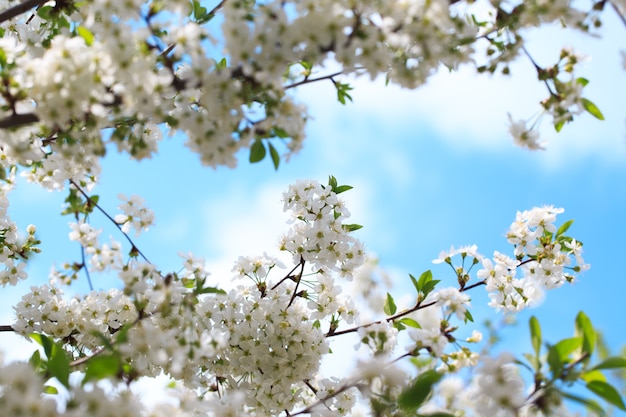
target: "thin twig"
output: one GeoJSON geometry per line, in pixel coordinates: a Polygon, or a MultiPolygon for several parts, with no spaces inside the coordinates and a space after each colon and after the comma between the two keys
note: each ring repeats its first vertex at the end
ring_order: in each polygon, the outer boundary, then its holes
{"type": "Polygon", "coordinates": [[[86,264],[85,257],[85,249],[81,243],[81,250],[82,266],[85,272],[90,290],[91,291],[93,291],[93,286],[89,271],[89,269],[86,264]]]}
{"type": "Polygon", "coordinates": [[[91,198],[74,180],[70,179],[69,181],[88,201],[92,205],[96,208],[120,230],[120,231],[131,245],[132,247],[131,251],[135,252],[143,258],[148,264],[152,264],[145,255],[141,252],[127,233],[123,231],[122,227],[102,208],[93,200],[91,198]]]}
{"type": "MultiPolygon", "coordinates": [[[[382,323],[383,321],[390,322],[419,310],[435,305],[438,301],[433,301],[428,303],[422,304],[422,302],[418,301],[415,306],[383,319],[373,322],[343,330],[339,331],[329,332],[324,337],[332,337],[354,332],[358,331],[361,328],[365,328],[373,325],[382,323]]],[[[485,280],[482,280],[459,290],[460,292],[464,292],[472,289],[479,286],[487,284],[485,280]]]]}
{"type": "Polygon", "coordinates": [[[320,77],[316,78],[311,78],[305,77],[305,79],[301,81],[288,85],[282,88],[285,90],[297,87],[301,85],[302,85],[314,82],[327,79],[331,79],[335,77],[344,73],[344,70],[335,73],[320,77]]]}
{"type": "Polygon", "coordinates": [[[0,325],[0,332],[12,332],[16,331],[11,327],[13,326],[7,325],[0,325]]]}
{"type": "Polygon", "coordinates": [[[19,15],[24,13],[30,9],[34,8],[43,4],[49,0],[27,0],[0,13],[0,23],[7,21],[19,15]]]}
{"type": "Polygon", "coordinates": [[[615,3],[614,1],[609,1],[609,2],[616,13],[624,25],[625,27],[626,25],[626,17],[621,12],[618,7],[615,3]]]}

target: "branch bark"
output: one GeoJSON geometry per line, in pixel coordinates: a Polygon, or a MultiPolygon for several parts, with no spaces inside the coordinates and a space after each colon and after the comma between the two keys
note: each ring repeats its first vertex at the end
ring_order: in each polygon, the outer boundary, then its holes
{"type": "Polygon", "coordinates": [[[0,23],[7,21],[35,7],[39,6],[43,4],[49,0],[27,0],[0,13],[0,23]]]}
{"type": "Polygon", "coordinates": [[[36,114],[32,113],[28,113],[24,114],[14,114],[5,118],[0,120],[0,129],[4,129],[13,128],[19,127],[38,122],[39,118],[36,114]]]}

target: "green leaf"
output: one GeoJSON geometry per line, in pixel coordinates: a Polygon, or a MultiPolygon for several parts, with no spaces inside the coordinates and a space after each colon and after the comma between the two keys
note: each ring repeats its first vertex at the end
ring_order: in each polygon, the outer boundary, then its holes
{"type": "Polygon", "coordinates": [[[581,98],[581,101],[583,106],[585,110],[593,116],[600,120],[604,120],[604,116],[603,115],[599,109],[594,103],[589,100],[585,98],[581,98]]]}
{"type": "Polygon", "coordinates": [[[559,357],[563,360],[567,360],[570,354],[580,347],[583,341],[581,337],[570,338],[564,339],[558,342],[554,347],[558,351],[559,357]]]}
{"type": "Polygon", "coordinates": [[[59,382],[69,389],[70,362],[67,354],[60,343],[58,343],[53,350],[53,354],[48,361],[48,374],[53,377],[56,377],[59,382]]]}
{"type": "Polygon", "coordinates": [[[597,336],[592,324],[589,318],[584,312],[580,311],[576,316],[575,325],[575,332],[576,336],[581,337],[583,340],[581,353],[591,355],[594,351],[596,343],[597,336]]]}
{"type": "Polygon", "coordinates": [[[54,343],[53,339],[43,334],[33,333],[28,336],[32,339],[39,344],[39,345],[43,347],[46,358],[51,358],[52,354],[54,343]]]}
{"type": "Polygon", "coordinates": [[[202,287],[198,292],[198,294],[227,294],[225,293],[227,292],[222,289],[215,287],[202,287]]]}
{"type": "Polygon", "coordinates": [[[425,297],[431,292],[435,289],[436,285],[441,281],[439,280],[431,280],[424,284],[422,291],[425,297]]]}
{"type": "Polygon", "coordinates": [[[411,274],[409,274],[409,276],[415,288],[418,293],[420,292],[420,288],[417,279],[411,274]]]}
{"type": "Polygon", "coordinates": [[[249,160],[252,163],[256,163],[264,159],[266,155],[266,151],[265,147],[263,143],[260,139],[257,139],[252,145],[250,149],[250,153],[249,160]]]}
{"type": "Polygon", "coordinates": [[[568,338],[560,341],[555,345],[548,347],[548,356],[547,358],[548,364],[554,376],[558,378],[565,364],[569,362],[569,355],[582,345],[582,338],[568,338]]]}
{"type": "Polygon", "coordinates": [[[600,417],[606,416],[606,412],[595,400],[583,398],[573,394],[564,392],[559,392],[563,397],[583,405],[587,407],[587,409],[591,410],[596,413],[600,417]]]}
{"type": "Polygon", "coordinates": [[[466,323],[470,322],[474,322],[473,316],[471,314],[469,310],[466,310],[465,313],[465,317],[464,322],[466,323]]]}
{"type": "Polygon", "coordinates": [[[556,233],[555,238],[557,238],[565,233],[570,227],[573,223],[574,221],[573,219],[567,221],[560,226],[556,233]]]}
{"type": "Polygon", "coordinates": [[[592,370],[607,369],[622,368],[626,367],[626,357],[610,357],[596,365],[591,368],[592,370]]]}
{"type": "Polygon", "coordinates": [[[542,337],[541,330],[539,322],[535,316],[532,316],[529,321],[530,332],[532,345],[536,356],[538,357],[540,352],[542,341],[542,337]]]}
{"type": "Polygon", "coordinates": [[[576,82],[582,85],[583,87],[587,85],[589,82],[586,78],[580,77],[576,79],[576,82]]]}
{"type": "Polygon", "coordinates": [[[279,166],[280,162],[280,157],[277,150],[276,149],[271,142],[268,142],[270,153],[271,158],[275,169],[277,170],[279,166]]]}
{"type": "Polygon", "coordinates": [[[87,46],[91,46],[93,44],[94,40],[94,34],[88,29],[82,26],[78,26],[76,29],[78,35],[84,39],[87,46]]]}
{"type": "Polygon", "coordinates": [[[398,397],[398,404],[402,410],[409,411],[418,409],[423,404],[430,394],[434,385],[441,380],[443,375],[434,370],[428,370],[419,375],[412,383],[412,384],[404,389],[398,397]]]}
{"type": "Polygon", "coordinates": [[[56,387],[48,385],[45,385],[43,389],[43,393],[45,394],[54,395],[58,394],[58,390],[56,387]]]}
{"type": "Polygon", "coordinates": [[[602,398],[609,403],[615,406],[624,411],[626,411],[626,407],[618,391],[611,385],[605,382],[599,381],[592,381],[588,383],[587,382],[586,387],[595,394],[602,398]]]}
{"type": "Polygon", "coordinates": [[[400,318],[399,322],[407,326],[420,329],[421,327],[421,325],[416,321],[415,320],[408,317],[405,317],[401,319],[400,318]]]}
{"type": "Polygon", "coordinates": [[[7,65],[7,56],[5,51],[3,50],[5,49],[0,48],[0,66],[4,67],[5,66],[7,65]]]}
{"type": "Polygon", "coordinates": [[[424,292],[423,288],[428,282],[432,281],[433,276],[431,271],[427,270],[421,274],[418,280],[416,288],[419,292],[424,292]]]}
{"type": "Polygon", "coordinates": [[[337,97],[339,102],[344,105],[346,104],[346,99],[352,101],[352,98],[348,92],[349,91],[353,89],[349,84],[346,84],[338,82],[334,82],[334,84],[337,90],[337,97]]]}
{"type": "Polygon", "coordinates": [[[345,225],[342,225],[343,229],[349,232],[355,231],[360,229],[364,226],[357,224],[349,224],[345,225]]]}
{"type": "Polygon", "coordinates": [[[581,379],[588,383],[592,381],[598,381],[607,382],[606,377],[601,371],[597,370],[590,370],[590,371],[582,373],[580,376],[581,379]]]}
{"type": "Polygon", "coordinates": [[[215,69],[219,71],[225,69],[227,66],[227,62],[226,58],[223,58],[216,64],[215,69]]]}
{"type": "Polygon", "coordinates": [[[51,13],[54,7],[50,6],[42,6],[37,9],[37,15],[41,18],[45,20],[49,20],[51,17],[51,13]]]}
{"type": "Polygon", "coordinates": [[[554,125],[556,132],[560,132],[565,124],[567,122],[564,120],[562,120],[560,121],[554,125]]]}
{"type": "Polygon", "coordinates": [[[342,193],[351,189],[353,189],[353,187],[348,185],[337,186],[333,191],[337,194],[338,194],[342,193]]]}
{"type": "Polygon", "coordinates": [[[90,358],[87,362],[87,368],[85,372],[85,376],[82,382],[83,385],[88,382],[101,380],[118,375],[122,369],[122,364],[119,355],[114,354],[110,355],[105,355],[101,354],[90,358]]]}
{"type": "Polygon", "coordinates": [[[383,311],[389,316],[393,315],[397,312],[397,307],[392,296],[388,293],[387,294],[385,302],[385,303],[383,307],[383,311]]]}

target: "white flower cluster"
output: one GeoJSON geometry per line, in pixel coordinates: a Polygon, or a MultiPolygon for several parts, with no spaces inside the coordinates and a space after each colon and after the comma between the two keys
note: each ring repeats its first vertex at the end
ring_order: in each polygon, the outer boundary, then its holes
{"type": "Polygon", "coordinates": [[[566,282],[574,282],[576,273],[590,268],[582,259],[582,243],[558,233],[555,223],[557,214],[563,213],[563,209],[546,206],[518,213],[507,234],[508,242],[514,245],[515,259],[495,251],[493,259],[486,258],[482,260],[483,269],[477,271],[477,276],[484,280],[491,300],[490,306],[507,311],[518,311],[539,301],[545,289],[558,288],[566,282]],[[522,276],[517,278],[518,270],[522,276]]]}
{"type": "Polygon", "coordinates": [[[303,299],[292,301],[291,294],[280,291],[271,291],[264,297],[256,290],[247,291],[233,290],[226,296],[207,298],[199,309],[199,313],[210,319],[214,327],[230,334],[228,348],[224,350],[206,366],[209,374],[225,378],[225,385],[232,389],[246,391],[246,405],[271,414],[286,409],[291,409],[300,398],[299,391],[303,386],[303,381],[315,374],[319,368],[322,356],[328,352],[328,345],[322,332],[309,317],[310,313],[303,299]]]}
{"type": "Polygon", "coordinates": [[[108,334],[118,329],[124,324],[129,323],[137,319],[137,312],[134,304],[130,298],[117,289],[99,292],[93,292],[82,298],[73,298],[67,302],[63,297],[63,291],[59,288],[48,285],[43,285],[38,287],[32,286],[30,292],[24,295],[19,303],[14,307],[16,318],[13,329],[26,337],[32,332],[43,333],[60,339],[71,338],[82,347],[93,350],[100,346],[102,341],[95,334],[108,334]]]}
{"type": "Polygon", "coordinates": [[[303,261],[311,264],[315,272],[322,271],[334,271],[351,280],[354,270],[364,263],[365,257],[362,243],[350,235],[350,225],[344,224],[344,220],[350,217],[349,211],[330,186],[322,186],[318,181],[304,181],[300,180],[289,187],[288,191],[283,194],[284,210],[291,211],[296,223],[287,234],[282,237],[279,249],[292,253],[295,265],[303,261]]]}
{"type": "Polygon", "coordinates": [[[135,231],[135,236],[139,236],[142,231],[147,231],[154,222],[154,212],[144,206],[144,200],[141,196],[133,195],[128,199],[124,194],[121,194],[117,197],[124,202],[117,207],[124,213],[115,216],[115,222],[121,226],[121,230],[125,233],[129,233],[132,227],[135,231]]]}
{"type": "MultiPolygon", "coordinates": [[[[0,142],[7,145],[5,151],[33,169],[31,179],[54,189],[62,187],[64,179],[75,178],[76,170],[97,175],[95,161],[106,153],[108,142],[137,159],[152,157],[162,139],[163,125],[173,134],[180,130],[187,138],[186,145],[199,155],[203,164],[235,166],[237,152],[254,144],[268,147],[268,139],[283,138],[287,157],[302,148],[307,111],[287,93],[291,87],[313,82],[316,73],[332,59],[342,67],[345,75],[366,73],[373,79],[383,74],[392,82],[411,88],[421,85],[443,65],[452,68],[484,59],[490,71],[517,58],[523,43],[522,29],[557,20],[574,28],[590,27],[582,23],[594,12],[583,13],[564,0],[523,2],[525,4],[485,5],[491,13],[480,13],[486,21],[474,20],[473,2],[425,1],[316,1],[274,0],[263,2],[235,1],[221,2],[212,13],[194,2],[175,0],[154,6],[153,2],[97,0],[78,4],[64,3],[0,23],[5,33],[0,43],[2,75],[0,86],[4,114],[0,118],[18,129],[0,129],[0,142]],[[211,21],[218,11],[222,15],[218,25],[211,21]]],[[[580,90],[583,86],[573,78],[571,82],[560,82],[544,107],[555,116],[555,123],[569,118],[581,110],[580,90]]],[[[534,148],[540,146],[535,137],[519,124],[512,125],[512,132],[519,142],[534,148]]],[[[343,84],[330,77],[336,87],[343,84]]]]}
{"type": "Polygon", "coordinates": [[[518,368],[514,363],[515,359],[510,353],[502,353],[496,358],[487,357],[483,358],[482,363],[474,379],[475,383],[474,393],[475,397],[473,406],[478,416],[509,417],[514,417],[518,416],[518,410],[526,403],[525,385],[518,368]]]}

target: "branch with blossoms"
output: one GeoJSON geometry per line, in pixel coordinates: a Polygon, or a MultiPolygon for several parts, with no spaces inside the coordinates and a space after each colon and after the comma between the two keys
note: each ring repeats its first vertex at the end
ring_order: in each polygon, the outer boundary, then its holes
{"type": "MultiPolygon", "coordinates": [[[[474,246],[444,252],[435,263],[447,263],[452,267],[459,288],[439,288],[430,270],[411,280],[417,293],[417,306],[399,312],[391,295],[387,294],[383,308],[387,319],[337,332],[339,321],[354,322],[358,315],[349,298],[339,296],[341,289],[336,278],[350,278],[365,259],[361,244],[350,234],[361,226],[348,222],[350,214],[340,195],[351,188],[330,177],[326,186],[314,181],[299,181],[283,194],[284,210],[292,212],[292,228],[281,238],[280,249],[292,255],[293,266],[273,285],[269,273],[275,269],[287,270],[280,261],[269,256],[238,259],[233,270],[239,278],[252,279],[253,284],[227,292],[207,285],[208,274],[202,260],[186,255],[182,271],[163,275],[148,263],[135,260],[111,268],[117,271],[125,288],[91,293],[83,298],[66,302],[59,287],[46,285],[33,288],[15,308],[18,319],[12,328],[21,335],[32,335],[45,351],[31,360],[46,378],[56,378],[70,391],[77,389],[68,380],[69,369],[84,371],[83,383],[105,379],[130,383],[138,378],[162,372],[195,388],[203,387],[224,397],[243,391],[246,400],[232,402],[243,410],[292,415],[314,414],[321,410],[344,415],[355,405],[358,393],[375,408],[389,412],[421,408],[443,377],[478,363],[478,355],[456,338],[452,317],[464,322],[472,321],[467,291],[485,285],[496,309],[517,310],[532,304],[529,282],[535,282],[535,289],[552,288],[574,279],[555,266],[568,267],[570,255],[577,259],[572,272],[585,270],[580,243],[565,235],[572,222],[554,226],[559,209],[546,207],[518,213],[506,237],[513,246],[515,258],[506,258],[496,252],[493,262],[480,256],[474,246]],[[371,358],[359,362],[356,372],[344,381],[314,378],[321,360],[329,351],[328,338],[355,332],[359,334],[359,344],[371,350],[371,358]],[[428,366],[412,376],[398,365],[405,358],[419,359],[428,366]],[[440,306],[443,316],[430,321],[410,314],[440,306]],[[404,352],[395,355],[399,334],[406,330],[411,341],[404,352]],[[484,268],[475,273],[482,280],[469,285],[470,272],[481,262],[484,268]],[[330,331],[321,332],[321,321],[330,321],[330,331]],[[527,274],[519,280],[514,278],[516,268],[527,274]],[[502,282],[514,289],[515,298],[502,282]],[[460,266],[452,261],[460,255],[460,266]]],[[[557,360],[564,364],[552,379],[536,382],[536,394],[520,402],[509,396],[510,405],[493,405],[493,393],[481,392],[476,407],[517,407],[539,404],[545,393],[585,363],[587,355],[572,363],[558,344],[549,365],[556,369],[557,360]]],[[[496,373],[511,374],[509,358],[482,367],[482,374],[496,373]]],[[[83,190],[82,194],[93,211],[98,203],[83,190]]],[[[476,332],[464,342],[477,344],[481,336],[476,332]]],[[[590,332],[583,318],[578,319],[582,326],[590,332]]],[[[119,225],[112,215],[105,216],[119,225]]]]}

